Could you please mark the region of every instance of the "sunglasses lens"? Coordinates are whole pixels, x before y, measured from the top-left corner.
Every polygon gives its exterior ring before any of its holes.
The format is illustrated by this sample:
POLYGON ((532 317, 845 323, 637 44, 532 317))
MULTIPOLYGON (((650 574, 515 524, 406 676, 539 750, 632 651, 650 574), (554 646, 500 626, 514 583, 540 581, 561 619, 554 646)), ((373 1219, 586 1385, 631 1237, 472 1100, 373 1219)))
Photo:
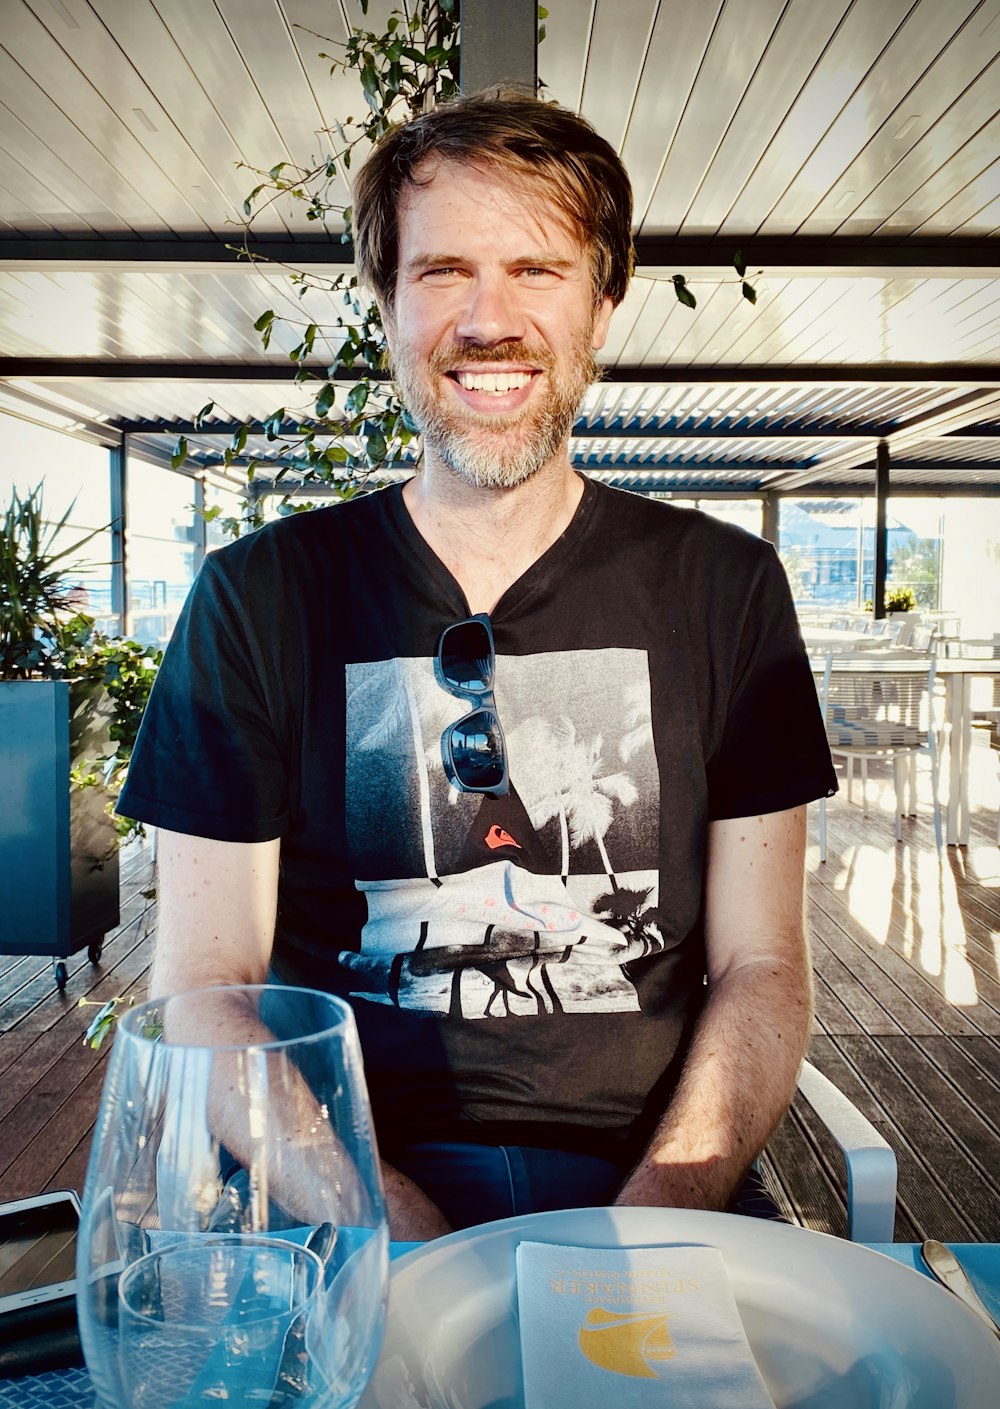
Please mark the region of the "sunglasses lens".
POLYGON ((470 714, 452 726, 449 732, 451 761, 457 781, 462 787, 478 790, 493 789, 501 786, 505 772, 503 737, 497 717, 491 710, 481 709, 470 714))
POLYGON ((450 627, 443 634, 440 646, 440 660, 442 673, 449 685, 466 693, 480 695, 485 694, 493 685, 493 654, 489 632, 484 623, 470 620, 450 627))

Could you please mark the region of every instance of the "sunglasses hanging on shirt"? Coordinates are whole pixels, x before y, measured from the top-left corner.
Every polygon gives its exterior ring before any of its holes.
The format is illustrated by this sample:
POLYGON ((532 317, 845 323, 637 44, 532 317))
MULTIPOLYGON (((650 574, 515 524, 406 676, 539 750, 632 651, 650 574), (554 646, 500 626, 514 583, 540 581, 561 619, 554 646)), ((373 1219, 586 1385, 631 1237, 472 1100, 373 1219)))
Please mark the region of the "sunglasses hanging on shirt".
POLYGON ((441 635, 435 665, 438 682, 452 694, 473 704, 474 709, 444 730, 441 740, 443 766, 449 781, 458 791, 500 797, 507 794, 509 785, 505 743, 494 700, 495 654, 493 634, 488 616, 483 612, 448 626, 441 635))

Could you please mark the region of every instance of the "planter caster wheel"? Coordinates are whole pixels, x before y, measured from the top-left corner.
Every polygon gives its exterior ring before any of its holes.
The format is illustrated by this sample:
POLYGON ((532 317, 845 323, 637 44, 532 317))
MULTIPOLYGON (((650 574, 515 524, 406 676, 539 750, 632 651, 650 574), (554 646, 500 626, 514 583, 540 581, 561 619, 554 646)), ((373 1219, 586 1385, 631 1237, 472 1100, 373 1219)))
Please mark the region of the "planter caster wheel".
POLYGON ((103 951, 103 941, 96 941, 88 944, 88 958, 92 965, 96 965, 100 962, 103 951))
POLYGON ((61 993, 65 990, 68 978, 68 970, 64 961, 60 960, 53 963, 53 969, 55 982, 58 989, 61 993))

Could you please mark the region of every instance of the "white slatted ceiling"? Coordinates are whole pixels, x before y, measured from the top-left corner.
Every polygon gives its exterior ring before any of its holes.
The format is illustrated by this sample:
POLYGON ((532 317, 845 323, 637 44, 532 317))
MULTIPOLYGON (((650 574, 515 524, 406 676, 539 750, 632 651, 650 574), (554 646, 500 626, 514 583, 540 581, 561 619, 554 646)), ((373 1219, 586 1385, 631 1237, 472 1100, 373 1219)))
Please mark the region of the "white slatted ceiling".
MULTIPOLYGON (((552 96, 581 109, 622 151, 632 173, 643 232, 748 235, 994 232, 1000 198, 996 120, 1000 43, 1000 0, 601 0, 561 0, 553 5, 538 63, 552 96)), ((331 75, 314 30, 335 44, 347 35, 341 7, 330 0, 63 0, 5 0, 0 56, 0 197, 3 217, 16 228, 189 233, 216 229, 237 212, 253 178, 235 168, 241 159, 262 167, 287 158, 304 164, 327 150, 316 131, 362 108, 355 80, 331 75)), ((307 230, 303 210, 294 206, 262 215, 260 230, 307 230)), ((379 24, 393 5, 380 0, 369 22, 379 24)), ((358 0, 348 0, 348 13, 361 17, 358 0)))
MULTIPOLYGON (((552 96, 583 111, 622 150, 634 180, 643 233, 722 234, 735 248, 750 235, 994 235, 1000 225, 997 94, 1000 75, 1000 0, 557 0, 553 2, 538 66, 552 96)), ((347 36, 344 14, 361 17, 356 0, 5 0, 0 43, 0 231, 75 236, 235 234, 240 205, 255 178, 236 163, 308 162, 327 150, 317 130, 361 108, 355 81, 331 76, 313 29, 334 42, 347 36)), ((826 277, 765 270, 755 310, 715 271, 690 271, 699 306, 694 313, 678 305, 669 282, 639 276, 617 316, 603 357, 610 364, 754 368, 946 361, 995 364, 1000 343, 1000 277, 826 277)), ((275 325, 271 350, 263 355, 251 321, 268 305, 321 325, 333 313, 330 297, 317 291, 302 300, 273 272, 152 268, 145 271, 0 270, 0 356, 272 362, 282 371, 301 330, 275 325)), ((670 456, 756 459, 769 426, 817 427, 905 420, 955 395, 927 388, 722 385, 603 385, 588 396, 584 420, 733 426, 734 439, 669 441, 670 456)), ((289 383, 228 384, 80 382, 78 399, 108 416, 168 414, 182 420, 211 398, 235 417, 267 414, 294 395, 289 383)), ((302 206, 268 211, 260 232, 308 231, 302 206)), ((618 439, 602 453, 660 458, 665 442, 618 439)), ((784 462, 809 457, 808 443, 787 439, 766 448, 784 462)), ((372 0, 368 24, 383 24, 394 0, 372 0)), ((989 447, 966 455, 948 446, 951 459, 989 459, 989 447)), ((596 442, 578 442, 593 459, 596 442)), ((857 470, 834 471, 847 483, 857 470)))

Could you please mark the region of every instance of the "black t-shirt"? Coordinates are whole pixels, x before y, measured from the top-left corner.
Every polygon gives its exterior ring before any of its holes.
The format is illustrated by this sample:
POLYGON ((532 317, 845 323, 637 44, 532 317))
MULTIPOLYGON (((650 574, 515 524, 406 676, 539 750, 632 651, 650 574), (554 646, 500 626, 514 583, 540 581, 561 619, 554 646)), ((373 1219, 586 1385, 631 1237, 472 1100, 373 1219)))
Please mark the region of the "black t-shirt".
POLYGON ((281 979, 335 992, 351 1001, 358 1022, 380 1142, 386 1152, 423 1139, 511 1140, 631 1156, 666 1103, 703 997, 705 964, 701 914, 707 822, 782 810, 831 793, 837 786, 784 573, 771 545, 700 514, 584 481, 583 497, 569 528, 503 596, 491 614, 497 652, 495 697, 507 740, 511 793, 499 800, 455 792, 443 772, 440 735, 470 707, 438 686, 432 666, 441 632, 469 613, 462 589, 415 529, 398 487, 271 525, 209 557, 185 606, 148 705, 119 807, 126 815, 176 831, 231 841, 282 840, 274 964, 281 979))

